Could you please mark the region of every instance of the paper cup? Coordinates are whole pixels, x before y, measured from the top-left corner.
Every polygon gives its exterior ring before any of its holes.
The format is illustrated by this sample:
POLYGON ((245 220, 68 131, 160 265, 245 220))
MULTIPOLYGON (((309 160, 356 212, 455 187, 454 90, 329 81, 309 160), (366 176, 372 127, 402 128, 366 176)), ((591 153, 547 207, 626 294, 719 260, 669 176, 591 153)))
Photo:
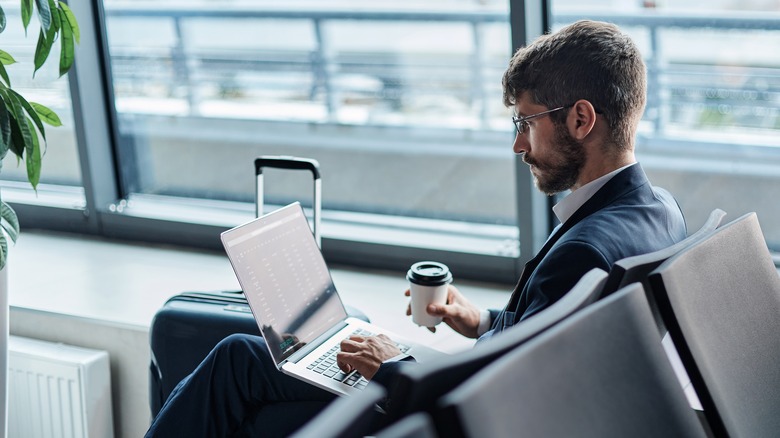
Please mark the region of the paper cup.
POLYGON ((412 320, 415 324, 426 327, 433 327, 441 322, 442 318, 428 314, 426 309, 429 304, 446 304, 448 284, 452 281, 452 276, 447 266, 441 263, 429 261, 424 261, 413 264, 407 274, 407 279, 410 284, 411 300, 412 320))

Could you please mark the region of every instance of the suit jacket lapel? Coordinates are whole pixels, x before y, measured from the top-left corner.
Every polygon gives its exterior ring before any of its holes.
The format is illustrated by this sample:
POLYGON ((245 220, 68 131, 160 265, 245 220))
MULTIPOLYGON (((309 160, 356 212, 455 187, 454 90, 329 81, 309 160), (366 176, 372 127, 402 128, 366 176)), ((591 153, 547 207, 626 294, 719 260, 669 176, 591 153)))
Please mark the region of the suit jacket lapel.
POLYGON ((530 260, 525 264, 519 280, 505 309, 512 309, 516 307, 522 291, 527 283, 531 275, 535 270, 539 263, 543 259, 558 240, 573 224, 566 226, 573 221, 569 220, 566 224, 560 225, 556 228, 551 236, 545 243, 540 251, 530 260))

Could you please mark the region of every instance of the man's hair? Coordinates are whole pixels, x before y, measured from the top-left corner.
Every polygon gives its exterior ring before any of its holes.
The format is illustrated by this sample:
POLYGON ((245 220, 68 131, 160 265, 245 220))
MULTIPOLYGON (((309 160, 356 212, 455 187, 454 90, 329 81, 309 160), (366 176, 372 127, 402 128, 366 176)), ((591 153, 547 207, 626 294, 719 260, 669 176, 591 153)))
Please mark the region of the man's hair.
MULTIPOLYGON (((504 102, 506 106, 516 105, 516 99, 525 91, 536 104, 553 108, 572 104, 581 99, 588 100, 606 120, 610 129, 610 141, 616 148, 625 149, 633 145, 633 136, 644 110, 646 99, 646 76, 645 65, 638 49, 631 39, 616 26, 609 23, 582 20, 565 27, 554 33, 542 36, 526 47, 518 49, 512 58, 502 80, 504 102)), ((564 111, 550 114, 553 122, 560 124, 566 119, 564 111)))

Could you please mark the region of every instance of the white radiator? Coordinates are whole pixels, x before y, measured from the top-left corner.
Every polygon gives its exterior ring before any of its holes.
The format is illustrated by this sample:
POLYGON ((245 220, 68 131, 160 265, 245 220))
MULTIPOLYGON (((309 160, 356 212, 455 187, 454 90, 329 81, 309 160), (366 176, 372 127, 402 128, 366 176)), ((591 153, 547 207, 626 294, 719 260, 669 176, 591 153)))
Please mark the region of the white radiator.
POLYGON ((19 337, 10 335, 8 365, 9 369, 8 382, 9 397, 8 406, 8 438, 113 438, 109 358, 107 352, 82 348, 19 337))

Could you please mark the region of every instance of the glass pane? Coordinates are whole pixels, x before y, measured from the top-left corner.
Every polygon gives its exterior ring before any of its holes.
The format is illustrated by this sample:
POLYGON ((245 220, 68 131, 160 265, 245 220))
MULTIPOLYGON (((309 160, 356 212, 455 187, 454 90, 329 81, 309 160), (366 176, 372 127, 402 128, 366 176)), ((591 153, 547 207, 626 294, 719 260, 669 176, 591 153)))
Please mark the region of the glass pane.
POLYGON ((628 3, 616 0, 593 1, 591 9, 583 10, 582 3, 569 0, 551 0, 555 27, 583 18, 614 22, 633 37, 644 54, 648 69, 648 105, 638 134, 637 155, 654 183, 670 190, 682 206, 691 230, 699 227, 713 208, 722 208, 733 219, 747 212, 756 211, 770 247, 780 251, 780 204, 776 201, 780 188, 780 50, 780 6, 777 2, 694 1, 628 3))
MULTIPOLYGON (((35 17, 32 18, 26 38, 18 4, 5 6, 7 25, 2 34, 3 42, 2 49, 11 54, 17 62, 6 67, 13 88, 30 102, 36 102, 53 109, 63 122, 61 127, 53 127, 45 125, 47 144, 44 155, 40 180, 42 184, 52 184, 70 186, 81 186, 82 182, 73 117, 69 85, 67 76, 59 77, 58 67, 59 53, 59 44, 53 46, 47 62, 33 77, 34 64, 33 57, 35 52, 39 27, 35 17)), ((18 163, 15 155, 9 153, 3 161, 2 180, 27 181, 25 162, 18 163)))
MULTIPOLYGON (((258 155, 293 155, 318 159, 322 167, 324 209, 515 225, 514 163, 510 113, 502 104, 500 78, 511 54, 507 5, 503 2, 451 1, 403 1, 374 6, 371 2, 348 1, 312 8, 312 2, 125 2, 105 0, 109 47, 121 142, 120 148, 123 180, 130 195, 134 193, 253 202, 254 180, 252 161, 258 155)), ((308 189, 282 174, 267 183, 266 201, 283 203, 300 198, 308 189)))

